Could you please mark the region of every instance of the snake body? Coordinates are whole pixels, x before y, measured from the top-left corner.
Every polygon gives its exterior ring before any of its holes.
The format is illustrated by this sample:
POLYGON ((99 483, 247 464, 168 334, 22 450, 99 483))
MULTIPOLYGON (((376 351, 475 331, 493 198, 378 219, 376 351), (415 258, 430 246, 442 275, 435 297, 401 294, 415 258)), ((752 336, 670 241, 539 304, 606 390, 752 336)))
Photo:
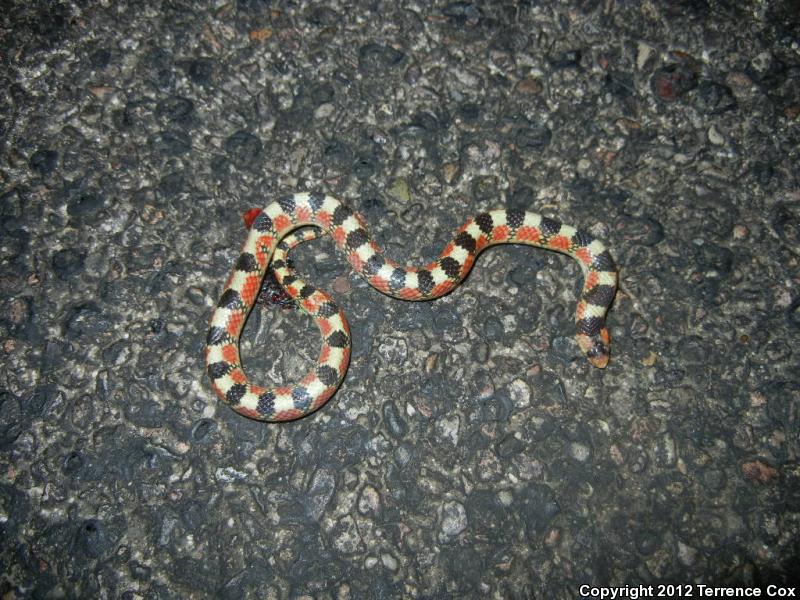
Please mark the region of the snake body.
POLYGON ((573 256, 584 272, 584 284, 576 309, 576 341, 593 366, 604 369, 608 361, 610 337, 605 324, 606 313, 616 293, 617 274, 614 262, 604 245, 589 234, 536 213, 515 209, 505 209, 483 212, 468 220, 446 246, 437 260, 421 268, 404 267, 387 258, 380 247, 370 238, 361 216, 332 196, 312 193, 295 193, 281 198, 262 209, 252 220, 247 238, 212 317, 205 346, 206 368, 217 396, 239 413, 250 418, 274 422, 299 418, 318 409, 336 392, 344 377, 350 358, 350 332, 345 316, 331 296, 301 280, 288 265, 287 254, 291 248, 304 241, 326 234, 331 234, 337 248, 372 287, 392 297, 414 301, 434 299, 447 294, 464 280, 481 250, 493 245, 512 243, 540 247, 573 256), (321 333, 322 346, 316 365, 295 385, 269 389, 250 383, 243 370, 239 352, 239 338, 247 317, 254 304, 267 268, 271 263, 279 282, 303 311, 313 318, 321 333), (295 231, 305 225, 316 228, 295 231))

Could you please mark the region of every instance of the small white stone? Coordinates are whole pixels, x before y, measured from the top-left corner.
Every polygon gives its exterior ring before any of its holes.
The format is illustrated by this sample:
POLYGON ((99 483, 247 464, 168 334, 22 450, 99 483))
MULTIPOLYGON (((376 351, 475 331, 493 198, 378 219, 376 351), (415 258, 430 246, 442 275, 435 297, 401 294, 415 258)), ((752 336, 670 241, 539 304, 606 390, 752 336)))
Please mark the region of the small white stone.
POLYGON ((590 455, 590 451, 589 447, 583 444, 575 442, 570 445, 570 452, 573 457, 580 462, 584 462, 588 459, 590 455))
POLYGON ((642 70, 645 66, 647 62, 652 55, 653 51, 653 47, 643 42, 639 42, 637 46, 637 58, 636 56, 637 69, 642 70))
POLYGON ((441 418, 437 423, 437 429, 440 435, 451 442, 454 446, 458 444, 459 437, 460 421, 458 416, 454 415, 454 416, 441 418))
POLYGON ((335 109, 334 105, 330 103, 324 103, 317 108, 314 114, 315 119, 319 120, 324 119, 332 115, 335 109))
POLYGON ((520 408, 528 407, 530 405, 531 393, 530 387, 521 379, 515 379, 509 386, 509 390, 511 398, 514 403, 515 407, 520 408))
POLYGON ((454 501, 450 501, 445 504, 442 509, 442 513, 440 539, 445 540, 451 540, 467 528, 467 517, 465 508, 461 503, 454 501))
POLYGON ((398 562, 391 554, 385 553, 381 555, 381 561, 384 566, 391 571, 395 571, 398 567, 398 562))
POLYGON ((725 139, 721 132, 717 129, 715 125, 712 125, 708 131, 708 138, 711 143, 717 145, 721 145, 725 143, 725 139))

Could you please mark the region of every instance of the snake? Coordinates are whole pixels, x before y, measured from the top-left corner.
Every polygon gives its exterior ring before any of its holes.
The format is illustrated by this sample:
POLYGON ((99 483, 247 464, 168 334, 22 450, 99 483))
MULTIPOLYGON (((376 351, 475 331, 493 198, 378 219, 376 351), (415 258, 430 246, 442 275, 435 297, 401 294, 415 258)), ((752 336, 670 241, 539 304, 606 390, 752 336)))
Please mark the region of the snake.
POLYGON ((380 292, 394 298, 410 301, 432 300, 448 294, 466 278, 480 252, 497 244, 523 244, 570 255, 580 265, 585 280, 575 310, 576 342, 593 367, 604 369, 609 361, 610 337, 606 322, 607 312, 616 294, 618 275, 612 256, 603 243, 590 234, 552 218, 518 208, 495 209, 479 213, 462 224, 436 260, 423 267, 406 267, 392 261, 369 235, 364 217, 337 199, 327 194, 303 192, 282 196, 261 209, 254 209, 244 215, 249 232, 212 315, 205 343, 205 367, 216 395, 238 413, 253 419, 270 422, 294 420, 316 411, 333 396, 345 378, 351 354, 351 334, 345 315, 331 296, 300 278, 289 263, 288 252, 297 245, 324 235, 331 235, 336 248, 359 275, 380 292), (238 342, 248 316, 254 306, 268 266, 273 269, 276 279, 303 312, 313 318, 323 340, 316 364, 294 385, 267 388, 251 383, 243 369, 238 342))

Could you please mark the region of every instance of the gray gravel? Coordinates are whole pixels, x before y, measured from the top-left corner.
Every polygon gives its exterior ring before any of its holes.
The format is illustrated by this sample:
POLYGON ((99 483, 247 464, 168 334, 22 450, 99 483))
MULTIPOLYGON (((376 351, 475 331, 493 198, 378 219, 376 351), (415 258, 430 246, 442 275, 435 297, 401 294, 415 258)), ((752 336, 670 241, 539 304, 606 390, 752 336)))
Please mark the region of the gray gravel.
MULTIPOLYGON (((581 584, 791 585, 800 561, 800 290, 800 44, 798 3, 781 1, 369 2, 168 1, 160 2, 21 2, 4 2, 0 17, 0 231, 0 357, 0 593, 9 598, 438 598, 578 598, 581 584), (528 248, 499 247, 482 256, 466 284, 439 302, 414 304, 388 299, 357 278, 327 239, 295 250, 294 263, 306 279, 334 294, 351 320, 353 361, 341 390, 313 417, 279 426, 248 421, 217 401, 204 374, 202 352, 208 319, 244 237, 241 212, 297 189, 334 194, 365 215, 376 238, 393 258, 415 264, 433 259, 458 226, 477 211, 504 206, 528 208, 586 229, 606 240, 620 267, 622 288, 611 311, 612 361, 604 372, 590 367, 571 338, 580 271, 567 257, 528 248)), ((313 364, 319 343, 310 321, 295 311, 264 305, 249 320, 241 346, 249 373, 264 383, 290 382, 313 364)))

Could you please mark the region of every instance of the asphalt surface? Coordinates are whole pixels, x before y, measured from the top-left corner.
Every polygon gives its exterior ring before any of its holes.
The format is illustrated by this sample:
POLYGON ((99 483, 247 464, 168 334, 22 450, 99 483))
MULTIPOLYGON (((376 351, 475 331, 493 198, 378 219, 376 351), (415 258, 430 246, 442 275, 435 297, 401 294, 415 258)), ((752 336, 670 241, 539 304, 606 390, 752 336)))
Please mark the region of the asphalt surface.
MULTIPOLYGON (((796 2, 662 1, 500 2, 115 2, 4 2, 0 14, 0 362, 0 590, 3 598, 316 598, 589 598, 610 586, 687 585, 695 598, 708 586, 794 586, 800 569, 800 186, 800 8, 796 2), (285 193, 305 190, 334 194, 364 215, 375 238, 393 259, 419 265, 434 258, 467 217, 494 207, 527 208, 587 230, 605 240, 620 268, 621 287, 609 317, 613 356, 606 370, 592 369, 571 337, 580 270, 565 256, 531 248, 497 247, 481 256, 467 282, 443 299, 428 303, 392 301, 359 279, 327 239, 306 243, 292 254, 302 277, 333 294, 351 321, 354 357, 343 385, 330 402, 308 419, 270 426, 240 417, 216 399, 203 370, 203 349, 208 320, 245 236, 241 213, 285 193)), ((241 344, 252 379, 271 385, 291 382, 314 364, 319 344, 312 322, 298 312, 268 301, 252 313, 241 344)))

